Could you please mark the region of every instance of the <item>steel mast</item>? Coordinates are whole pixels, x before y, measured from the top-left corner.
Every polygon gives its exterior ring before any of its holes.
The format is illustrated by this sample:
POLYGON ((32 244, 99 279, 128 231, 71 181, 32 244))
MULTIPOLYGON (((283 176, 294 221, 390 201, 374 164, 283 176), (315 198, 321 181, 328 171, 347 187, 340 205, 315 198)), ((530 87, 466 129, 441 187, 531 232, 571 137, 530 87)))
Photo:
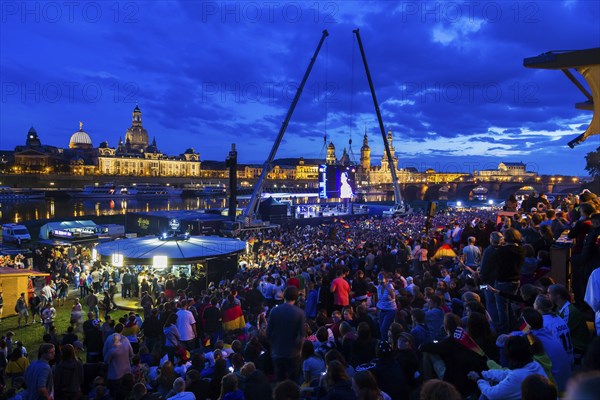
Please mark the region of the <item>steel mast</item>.
POLYGON ((279 131, 278 135, 267 159, 263 166, 261 174, 254 189, 249 204, 242 215, 243 225, 249 225, 256 220, 256 216, 258 212, 259 201, 264 185, 266 178, 272 167, 272 163, 295 108, 299 100, 304 87, 316 60, 325 38, 329 35, 327 30, 323 30, 321 38, 300 84, 279 131))
POLYGON ((391 172, 395 198, 395 205, 402 205, 403 203, 396 172, 396 165, 394 165, 393 159, 387 139, 383 122, 373 83, 367 61, 363 46, 359 32, 359 29, 352 30, 356 35, 364 66, 373 100, 378 121, 384 144, 387 157, 391 172))

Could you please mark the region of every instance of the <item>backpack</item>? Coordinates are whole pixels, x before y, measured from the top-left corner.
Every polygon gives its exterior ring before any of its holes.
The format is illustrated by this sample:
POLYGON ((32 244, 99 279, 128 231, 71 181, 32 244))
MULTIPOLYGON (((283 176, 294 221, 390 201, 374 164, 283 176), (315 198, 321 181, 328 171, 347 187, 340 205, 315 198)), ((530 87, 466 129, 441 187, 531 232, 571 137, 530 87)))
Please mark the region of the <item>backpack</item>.
POLYGON ((33 296, 30 302, 33 307, 37 307, 41 302, 41 300, 39 296, 33 296))

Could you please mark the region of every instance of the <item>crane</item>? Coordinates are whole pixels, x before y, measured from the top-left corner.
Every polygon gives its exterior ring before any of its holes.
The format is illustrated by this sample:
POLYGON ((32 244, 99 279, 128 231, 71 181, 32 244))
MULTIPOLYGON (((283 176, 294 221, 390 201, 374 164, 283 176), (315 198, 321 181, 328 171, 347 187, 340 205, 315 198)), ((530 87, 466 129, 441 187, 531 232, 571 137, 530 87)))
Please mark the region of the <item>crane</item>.
POLYGON ((298 88, 284 120, 281 126, 277 137, 269 155, 263 166, 261 174, 255 186, 249 203, 241 216, 242 224, 247 227, 265 225, 258 221, 256 217, 258 213, 259 202, 266 178, 272 167, 272 163, 296 106, 299 100, 306 82, 309 76, 321 48, 326 38, 329 34, 327 30, 324 30, 317 47, 300 84, 298 88))
POLYGON ((391 171, 393 187, 394 189, 395 203, 390 212, 394 214, 400 214, 406 212, 405 206, 403 202, 397 178, 396 169, 387 139, 383 122, 373 83, 367 61, 366 56, 359 32, 359 29, 356 29, 352 31, 355 33, 363 62, 369 85, 378 120, 379 126, 383 140, 386 154, 391 171))

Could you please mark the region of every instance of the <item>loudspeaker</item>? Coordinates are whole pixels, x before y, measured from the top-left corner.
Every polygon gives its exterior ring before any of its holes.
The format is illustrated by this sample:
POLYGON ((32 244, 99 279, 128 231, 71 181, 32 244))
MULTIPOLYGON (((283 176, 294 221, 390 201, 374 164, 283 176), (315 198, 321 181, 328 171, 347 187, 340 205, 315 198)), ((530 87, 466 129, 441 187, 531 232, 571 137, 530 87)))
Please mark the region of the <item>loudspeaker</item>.
POLYGON ((427 208, 427 214, 429 217, 433 217, 435 216, 436 208, 436 203, 434 202, 429 202, 427 208))

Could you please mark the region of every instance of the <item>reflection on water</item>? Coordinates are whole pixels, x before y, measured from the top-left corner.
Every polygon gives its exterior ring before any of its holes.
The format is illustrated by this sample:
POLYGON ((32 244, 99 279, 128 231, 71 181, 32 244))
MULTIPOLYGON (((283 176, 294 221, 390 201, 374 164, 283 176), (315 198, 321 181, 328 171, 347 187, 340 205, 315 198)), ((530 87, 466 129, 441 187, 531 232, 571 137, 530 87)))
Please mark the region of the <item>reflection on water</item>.
MULTIPOLYGON (((18 223, 31 220, 72 217, 122 215, 128 212, 182 210, 213 209, 224 209, 227 205, 227 198, 172 198, 167 200, 129 199, 56 199, 48 198, 48 199, 24 201, 6 202, 0 203, 0 223, 18 223)), ((336 199, 319 200, 315 197, 299 197, 292 199, 293 204, 337 203, 336 199)), ((379 196, 369 196, 368 201, 389 201, 391 197, 384 195, 379 196)), ((248 203, 249 199, 245 197, 238 200, 237 208, 244 208, 248 203)))
POLYGON ((167 200, 140 200, 134 199, 120 200, 98 199, 47 199, 31 201, 13 202, 6 202, 0 203, 0 223, 18 223, 30 220, 47 219, 69 217, 102 216, 123 214, 127 212, 177 210, 191 210, 211 208, 226 208, 226 199, 194 198, 174 198, 167 200))

